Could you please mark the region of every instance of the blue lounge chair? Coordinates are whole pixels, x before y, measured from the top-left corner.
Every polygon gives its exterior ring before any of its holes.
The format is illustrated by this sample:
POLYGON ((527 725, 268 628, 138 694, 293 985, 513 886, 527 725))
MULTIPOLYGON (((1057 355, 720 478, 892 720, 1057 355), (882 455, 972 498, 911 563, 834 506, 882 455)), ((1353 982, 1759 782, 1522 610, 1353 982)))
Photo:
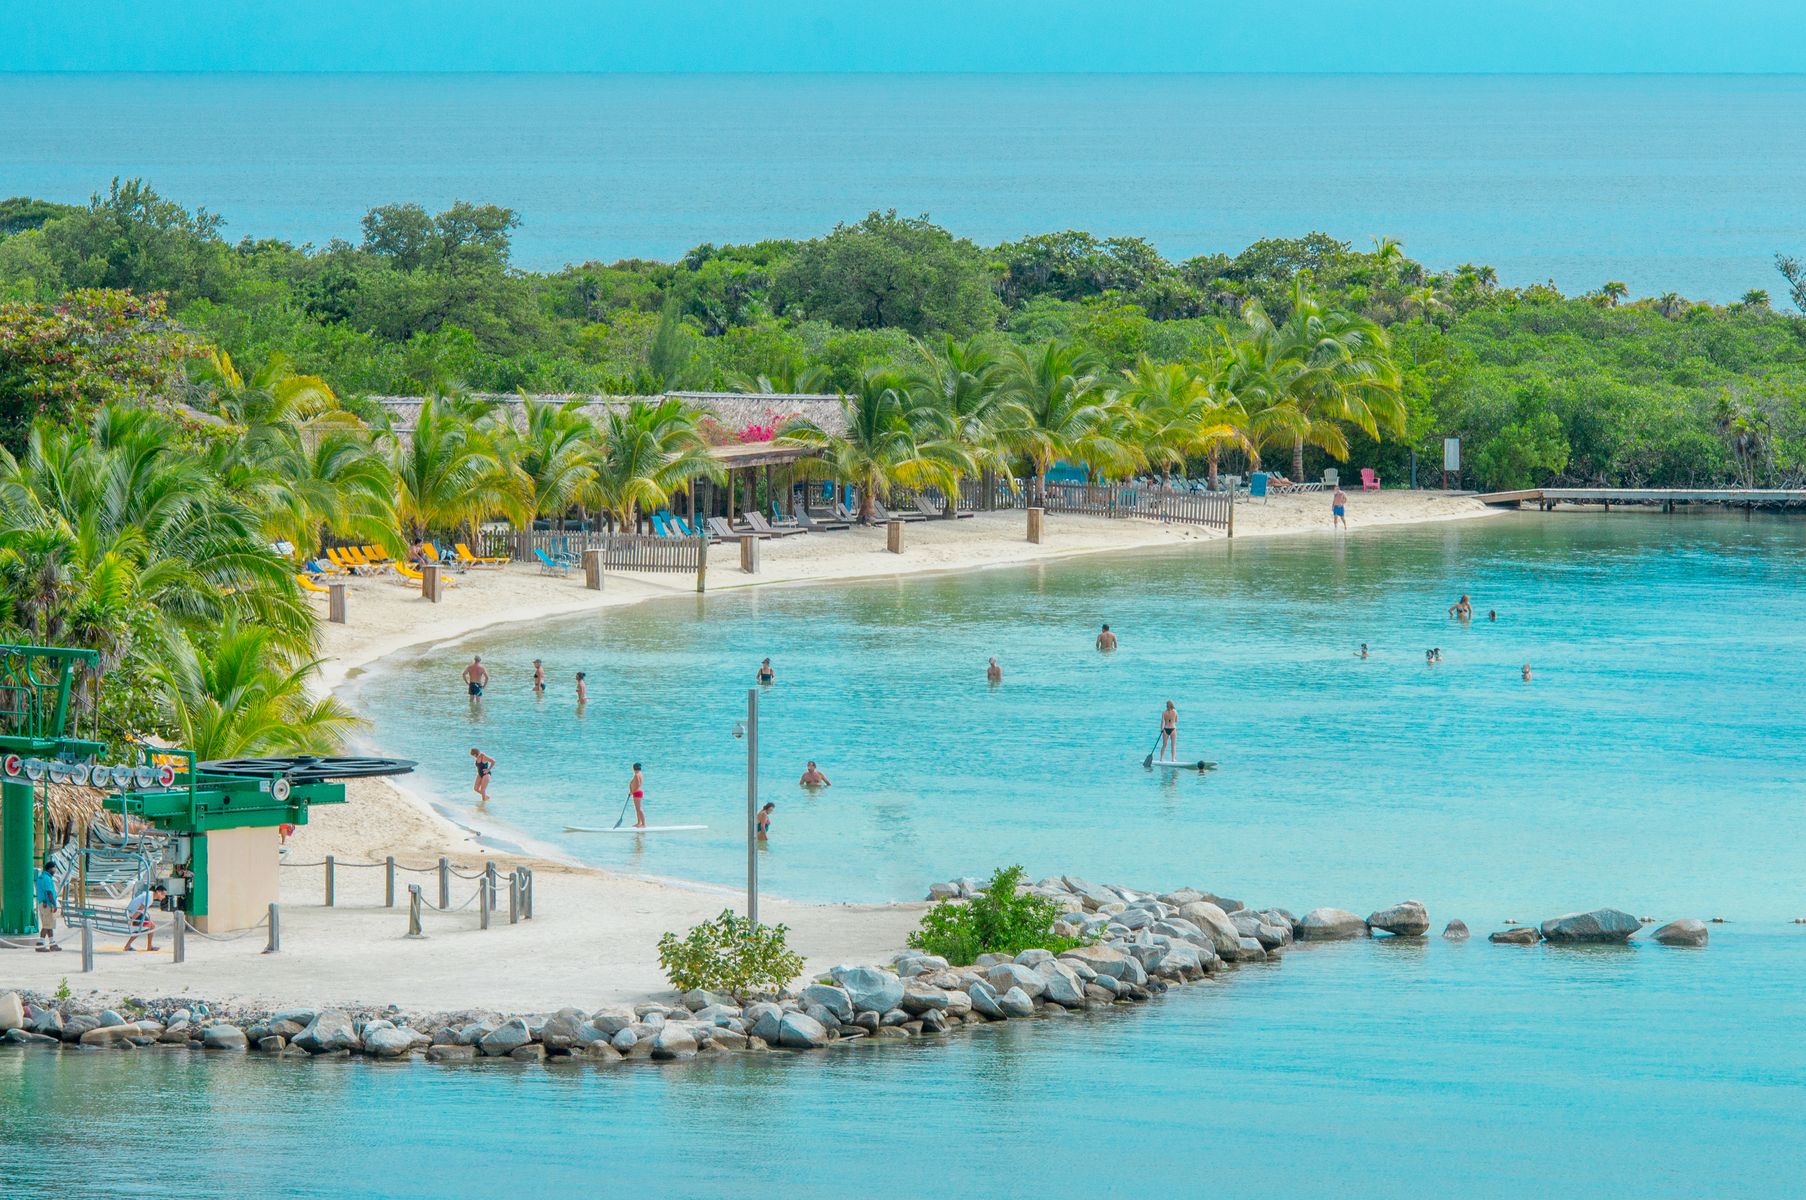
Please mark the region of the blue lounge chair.
POLYGON ((665 514, 659 513, 650 514, 650 520, 655 536, 662 538, 668 538, 680 536, 672 531, 668 525, 665 514))
POLYGON ((667 514, 668 522, 677 532, 679 536, 690 538, 704 536, 685 522, 684 518, 676 513, 667 514))
POLYGON ((571 564, 561 560, 552 558, 542 549, 535 547, 533 552, 540 565, 540 573, 563 576, 568 573, 571 568, 571 564))

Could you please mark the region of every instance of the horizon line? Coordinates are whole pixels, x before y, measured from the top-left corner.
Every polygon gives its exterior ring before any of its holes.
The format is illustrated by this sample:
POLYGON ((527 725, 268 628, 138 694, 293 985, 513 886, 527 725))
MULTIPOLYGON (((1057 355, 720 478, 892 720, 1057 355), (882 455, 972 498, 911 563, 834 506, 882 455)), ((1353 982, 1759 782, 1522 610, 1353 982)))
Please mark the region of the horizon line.
POLYGON ((725 70, 695 70, 656 68, 625 68, 590 70, 522 68, 302 68, 278 70, 219 68, 82 68, 0 69, 0 78, 44 76, 466 76, 477 75, 568 77, 648 76, 703 77, 823 76, 832 77, 1100 77, 1197 78, 1222 77, 1489 78, 1806 78, 1806 71, 1730 70, 1692 71, 1636 70, 1464 71, 1456 70, 1390 71, 1372 70, 1209 70, 1187 71, 1139 70, 1096 70, 836 69, 772 67, 725 70))

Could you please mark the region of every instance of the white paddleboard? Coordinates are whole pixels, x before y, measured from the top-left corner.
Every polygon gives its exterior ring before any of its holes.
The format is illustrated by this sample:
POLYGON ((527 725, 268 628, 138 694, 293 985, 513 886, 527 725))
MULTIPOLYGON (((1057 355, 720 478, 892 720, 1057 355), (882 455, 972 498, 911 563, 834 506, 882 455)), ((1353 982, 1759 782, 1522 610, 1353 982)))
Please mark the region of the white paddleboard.
POLYGON ((1157 767, 1170 769, 1203 770, 1214 770, 1218 764, 1212 761, 1200 760, 1185 762, 1180 762, 1150 759, 1144 760, 1144 767, 1151 768, 1157 767))
POLYGON ((666 832, 704 830, 709 827, 699 824, 636 827, 626 826, 611 828, 566 826, 563 832, 570 833, 621 834, 639 834, 655 832, 666 832))

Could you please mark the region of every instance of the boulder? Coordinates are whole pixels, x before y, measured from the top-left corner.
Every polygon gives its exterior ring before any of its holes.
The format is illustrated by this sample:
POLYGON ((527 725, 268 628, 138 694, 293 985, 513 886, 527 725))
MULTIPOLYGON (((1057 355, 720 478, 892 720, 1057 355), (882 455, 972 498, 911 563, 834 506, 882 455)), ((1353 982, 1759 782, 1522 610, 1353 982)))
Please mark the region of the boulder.
POLYGON ((380 1029, 366 1029, 363 1040, 366 1052, 376 1058, 387 1059, 401 1058, 410 1054, 416 1042, 412 1031, 391 1027, 380 1029))
POLYGON ((949 1022, 944 1012, 937 1010, 931 1010, 922 1014, 921 1020, 922 1032, 930 1035, 945 1033, 949 1027, 949 1022))
MULTIPOLYGON (((1198 948, 1188 944, 1175 942, 1167 947, 1160 964, 1160 973, 1172 976, 1188 977, 1203 973, 1203 959, 1198 948)), ((1248 944, 1255 946, 1258 953, 1258 944, 1251 939, 1244 939, 1248 944)))
POLYGON ((997 1002, 1004 1016, 1015 1018, 1031 1016, 1034 1011, 1034 1001, 1020 986, 1012 986, 999 997, 997 1002))
POLYGON ((776 1044, 787 1048, 808 1049, 821 1047, 828 1042, 827 1029, 820 1023, 800 1012, 788 1012, 783 1015, 776 1044))
POLYGON ((652 1041, 651 1055, 654 1059, 667 1060, 694 1056, 698 1049, 698 1042, 691 1028, 681 1023, 669 1022, 660 1026, 652 1041))
POLYGON ((990 1019, 1002 1019, 1006 1015, 1000 1004, 998 993, 984 980, 975 980, 969 985, 966 993, 970 999, 972 1011, 990 1019))
POLYGON ((740 1007, 730 1006, 712 1005, 697 1011, 693 1017, 698 1024, 715 1027, 726 1027, 729 1022, 737 1021, 742 1015, 740 1007))
POLYGON ((436 1062, 473 1059, 478 1055, 475 1046, 464 1044, 432 1044, 426 1051, 427 1060, 436 1062))
POLYGON ((610 1047, 624 1054, 634 1049, 638 1044, 639 1039, 631 1028, 623 1028, 615 1033, 608 1041, 610 1047))
POLYGON ((1495 932, 1489 935, 1488 941, 1499 944, 1526 945, 1535 944, 1541 940, 1541 933, 1533 926, 1519 926, 1495 932))
POLYGON ((985 974, 986 981, 1001 995, 1012 988, 1019 988, 1033 1000, 1042 996, 1046 988, 1045 980, 1034 971, 1013 963, 1000 963, 988 969, 985 974))
MULTIPOLYGON (((568 1051, 584 1040, 583 1031, 588 1022, 582 1010, 566 1007, 547 1019, 540 1032, 540 1040, 550 1051, 568 1051)), ((365 1033, 366 1047, 371 1039, 368 1028, 365 1033)))
POLYGON ((693 989, 683 995, 682 999, 685 1007, 692 1012, 711 1006, 730 1006, 734 1004, 733 997, 701 989, 693 989))
POLYGON ((1182 909, 1185 904, 1194 902, 1204 899, 1204 894, 1192 888, 1183 888, 1157 896, 1160 902, 1176 910, 1182 909))
POLYGON ((1365 921, 1354 913, 1340 909, 1323 907, 1309 911, 1298 923, 1296 936, 1299 941, 1321 941, 1355 939, 1369 936, 1369 930, 1365 921))
POLYGON ((844 988, 830 985, 814 984, 803 988, 799 1000, 805 1005, 819 1005, 829 1011, 839 1023, 850 1023, 853 1019, 855 1010, 849 993, 844 988))
POLYGON ((1096 975, 1120 979, 1126 974, 1132 961, 1127 953, 1119 949, 1100 945, 1073 948, 1062 953, 1059 957, 1061 961, 1083 964, 1096 975))
POLYGON ((1217 896, 1208 892, 1201 893, 1201 900, 1215 905, 1226 913, 1232 913, 1244 910, 1244 905, 1241 901, 1217 896))
POLYGON ((524 1019, 516 1017, 505 1022, 481 1038, 477 1044, 481 1052, 487 1056, 498 1057, 511 1055, 514 1051, 532 1043, 532 1033, 524 1019))
POLYGON ((590 1021, 601 1033, 610 1038, 635 1023, 636 1017, 632 1010, 622 1007, 611 1007, 598 1010, 591 1015, 590 1021))
POLYGON ((517 1061, 543 1061, 547 1056, 546 1048, 538 1043, 528 1043, 516 1047, 508 1053, 507 1057, 517 1061))
POLYGON ((926 899, 931 902, 939 902, 959 898, 959 888, 957 884, 952 882, 939 882, 930 885, 926 899))
POLYGON ((201 1040, 202 1048, 210 1050, 221 1050, 244 1051, 248 1046, 247 1036, 241 1028, 227 1024, 215 1024, 207 1027, 203 1030, 201 1040))
POLYGON ((837 966, 829 973, 836 984, 845 990, 855 1011, 885 1012, 896 1007, 902 999, 904 988, 902 980, 894 973, 870 966, 837 966))
POLYGON ((944 990, 911 979, 906 985, 904 993, 899 1005, 904 1011, 914 1015, 920 1015, 930 1011, 944 1011, 948 1005, 947 994, 944 990))
POLYGON ((1237 951, 1241 934, 1222 907, 1210 900, 1198 900, 1186 904, 1179 909, 1178 916, 1198 927, 1209 939, 1214 953, 1220 957, 1231 958, 1237 951))
MULTIPOLYGON (((186 1020, 179 1020, 171 1023, 159 1036, 158 1041, 163 1044, 178 1045, 186 1043, 190 1037, 191 1027, 186 1020)), ((279 1035, 265 1034, 265 1038, 275 1037, 286 1045, 287 1039, 279 1035)))
POLYGON ((0 1034, 16 1029, 24 1028, 26 1021, 23 1003, 18 993, 10 992, 0 995, 0 1034))
POLYGON ((1555 944, 1608 944, 1625 942, 1642 927, 1636 917, 1620 910, 1605 908, 1583 913, 1567 914, 1542 922, 1541 933, 1544 940, 1555 944))
POLYGON ((1423 936, 1431 926, 1426 907, 1419 901, 1407 900, 1375 912, 1368 917, 1366 923, 1370 930, 1377 930, 1394 936, 1415 937, 1423 936))
POLYGON ((1013 961, 1018 965, 1033 969, 1046 962, 1050 961, 1055 957, 1051 952, 1044 949, 1030 949, 1020 952, 1013 961))
POLYGON ((64 1023, 62 1014, 54 1009, 47 1009, 37 1015, 30 1027, 33 1031, 56 1038, 60 1038, 64 1023))
MULTIPOLYGON (((131 1039, 140 1032, 134 1024, 122 1023, 111 1025, 105 1025, 85 1032, 80 1036, 79 1044, 86 1046, 112 1046, 129 1047, 132 1043, 131 1039)), ((243 1035, 241 1031, 240 1036, 240 1049, 243 1045, 243 1035)))
POLYGON ((917 976, 947 970, 950 964, 944 957, 928 954, 918 951, 911 951, 897 957, 893 965, 897 975, 904 977, 917 976))
POLYGON ((256 1044, 259 1051, 264 1053, 281 1054, 287 1047, 286 1039, 275 1035, 267 1035, 257 1040, 256 1044))
POLYGON ((1470 936, 1470 931, 1466 924, 1458 919, 1449 921, 1442 933, 1442 937, 1448 940, 1467 940, 1470 936))
POLYGON ((28 1045, 37 1044, 54 1045, 59 1039, 49 1035, 32 1032, 22 1028, 12 1028, 0 1035, 0 1042, 13 1045, 28 1045))
POLYGON ((1074 970, 1059 962, 1051 959, 1036 967, 1036 973, 1042 976, 1045 981, 1043 997, 1047 1002, 1070 1008, 1082 1006, 1085 999, 1085 985, 1074 970))
POLYGON ((784 1011, 779 1005, 767 1002, 760 1002, 747 1007, 744 1018, 747 1023, 747 1032, 769 1043, 775 1044, 778 1038, 784 1011))
POLYGON ((325 1054, 353 1048, 357 1043, 357 1036, 348 1015, 336 1010, 326 1010, 318 1013, 305 1029, 290 1039, 291 1043, 310 1054, 325 1054))
POLYGON ((1665 945, 1691 947, 1705 947, 1708 942, 1708 929, 1705 923, 1696 919, 1681 919, 1666 924, 1655 930, 1650 936, 1657 942, 1665 945))

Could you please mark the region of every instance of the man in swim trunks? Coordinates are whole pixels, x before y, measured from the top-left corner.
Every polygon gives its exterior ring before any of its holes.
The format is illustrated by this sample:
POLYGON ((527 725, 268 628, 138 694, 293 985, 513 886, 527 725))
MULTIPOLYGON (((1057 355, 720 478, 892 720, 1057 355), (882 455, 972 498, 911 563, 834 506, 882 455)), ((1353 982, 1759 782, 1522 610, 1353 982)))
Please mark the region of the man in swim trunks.
POLYGON ((993 684, 1000 683, 1003 678, 1003 672, 995 657, 990 657, 986 674, 989 682, 993 684))
POLYGON ((488 789, 491 773, 496 760, 474 747, 469 751, 475 763, 475 779, 472 790, 479 796, 480 803, 486 803, 488 799, 488 789))
POLYGON ((1096 648, 1101 652, 1113 651, 1117 646, 1117 638, 1107 623, 1102 625, 1100 632, 1096 639, 1096 648))
POLYGON ((642 764, 635 762, 633 766, 633 770, 629 785, 629 794, 632 801, 636 816, 635 828, 645 828, 646 821, 642 803, 644 797, 642 764))
POLYGON ((1347 496, 1338 484, 1332 498, 1332 529, 1338 526, 1346 530, 1347 524, 1345 512, 1347 496))
POLYGON ((763 659, 757 671, 756 678, 758 683, 768 685, 775 682, 775 672, 769 657, 763 659))
POLYGON ((806 768, 799 781, 800 785, 812 789, 831 786, 831 781, 819 769, 815 761, 811 760, 806 763, 806 768))
POLYGON ((1159 746, 1166 762, 1176 761, 1176 741, 1177 715, 1176 707, 1173 701, 1169 700, 1161 716, 1160 739, 1159 746))
POLYGON ((482 697, 488 678, 488 673, 481 663, 480 656, 473 656, 473 661, 464 671, 462 677, 467 685, 469 696, 474 699, 482 697))

